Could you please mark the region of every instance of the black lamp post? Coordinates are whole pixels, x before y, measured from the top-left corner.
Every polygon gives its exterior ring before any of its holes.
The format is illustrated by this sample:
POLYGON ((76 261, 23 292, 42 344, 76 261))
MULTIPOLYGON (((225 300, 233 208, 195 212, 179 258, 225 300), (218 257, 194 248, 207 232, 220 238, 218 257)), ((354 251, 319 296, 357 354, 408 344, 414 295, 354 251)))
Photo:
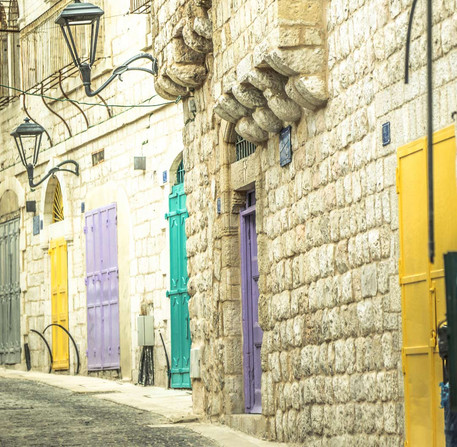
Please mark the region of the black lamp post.
POLYGON ((32 190, 41 184, 50 176, 59 171, 65 171, 73 174, 79 176, 79 167, 78 163, 72 160, 63 161, 49 171, 41 180, 34 184, 33 177, 34 169, 37 163, 42 139, 42 135, 45 131, 43 127, 38 124, 31 122, 29 118, 26 118, 23 123, 18 126, 10 135, 14 137, 21 161, 27 171, 29 183, 32 190), (67 164, 74 164, 75 171, 60 167, 67 164))
POLYGON ((86 95, 90 97, 97 95, 119 75, 119 79, 123 73, 129 70, 135 70, 144 71, 153 75, 157 75, 158 70, 157 65, 157 60, 149 54, 145 53, 141 53, 131 58, 113 71, 112 75, 108 79, 101 87, 94 91, 91 90, 91 68, 95 61, 100 18, 105 12, 100 8, 90 3, 83 3, 79 0, 75 0, 75 3, 68 5, 61 13, 55 22, 60 26, 75 65, 80 71, 85 89, 86 95), (72 31, 72 26, 90 26, 90 49, 89 62, 82 63, 72 31), (128 67, 132 63, 143 58, 152 61, 152 69, 140 67, 128 67))

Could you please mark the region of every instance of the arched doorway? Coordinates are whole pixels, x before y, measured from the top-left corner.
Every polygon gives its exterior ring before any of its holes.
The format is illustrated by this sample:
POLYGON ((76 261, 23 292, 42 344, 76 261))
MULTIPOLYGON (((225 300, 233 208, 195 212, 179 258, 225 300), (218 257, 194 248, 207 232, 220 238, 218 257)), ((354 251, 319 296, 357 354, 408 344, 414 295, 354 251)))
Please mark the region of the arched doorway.
MULTIPOLYGON (((69 326, 68 295, 68 272, 67 243, 64 237, 50 240, 49 250, 50 260, 51 292, 51 322, 61 326, 68 330, 69 326)), ((65 219, 62 190, 58 179, 54 177, 49 180, 46 192, 45 213, 45 223, 51 225, 57 225, 65 219)), ((68 336, 62 328, 57 326, 52 326, 52 342, 53 368, 56 370, 69 370, 69 341, 68 336)))
POLYGON ((7 190, 0 199, 0 364, 11 364, 20 363, 21 359, 20 336, 20 279, 19 242, 19 224, 20 220, 19 213, 18 199, 15 193, 11 190, 7 190))
POLYGON ((182 159, 173 176, 175 180, 169 199, 169 212, 167 216, 169 223, 170 251, 170 289, 167 294, 170 300, 171 344, 171 388, 191 388, 190 371, 190 353, 191 341, 189 321, 187 282, 188 282, 186 244, 185 221, 188 216, 186 205, 186 196, 184 192, 184 178, 185 172, 182 159))

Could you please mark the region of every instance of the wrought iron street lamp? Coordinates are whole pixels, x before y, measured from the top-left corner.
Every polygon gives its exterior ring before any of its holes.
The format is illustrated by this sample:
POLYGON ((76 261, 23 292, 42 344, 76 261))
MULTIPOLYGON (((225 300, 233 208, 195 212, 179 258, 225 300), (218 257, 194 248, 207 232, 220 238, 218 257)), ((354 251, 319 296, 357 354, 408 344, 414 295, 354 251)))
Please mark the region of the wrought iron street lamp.
POLYGON ((79 176, 79 167, 78 163, 72 160, 67 160, 60 163, 55 167, 52 168, 41 180, 36 183, 33 180, 34 169, 37 163, 41 144, 42 136, 45 131, 43 127, 38 124, 31 122, 29 118, 26 118, 23 123, 18 126, 10 135, 14 137, 21 161, 27 171, 29 183, 32 190, 41 184, 50 176, 59 171, 69 172, 75 175, 79 176), (74 165, 74 170, 61 167, 67 164, 71 164, 74 165))
POLYGON ((108 79, 101 87, 94 91, 91 90, 91 69, 95 61, 98 35, 100 23, 100 19, 104 12, 101 8, 90 3, 83 3, 79 0, 75 0, 73 4, 68 5, 61 13, 55 22, 60 26, 65 40, 68 47, 75 66, 79 69, 85 89, 86 95, 90 97, 95 96, 99 93, 117 77, 121 79, 121 75, 127 71, 132 70, 144 71, 153 75, 157 75, 158 70, 157 65, 157 60, 149 54, 145 53, 141 53, 131 58, 123 64, 115 69, 112 74, 108 79), (80 26, 90 27, 90 38, 89 57, 88 62, 82 62, 81 57, 76 44, 77 40, 73 34, 72 27, 78 27, 80 26), (152 69, 140 67, 129 67, 129 65, 140 59, 149 59, 152 63, 152 69))

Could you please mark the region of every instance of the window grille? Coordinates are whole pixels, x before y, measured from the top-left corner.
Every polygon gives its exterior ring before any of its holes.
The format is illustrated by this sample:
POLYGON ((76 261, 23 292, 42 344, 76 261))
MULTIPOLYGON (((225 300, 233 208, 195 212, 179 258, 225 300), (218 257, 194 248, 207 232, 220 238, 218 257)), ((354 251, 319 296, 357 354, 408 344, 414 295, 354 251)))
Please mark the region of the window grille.
POLYGON ((141 14, 145 14, 150 12, 151 10, 151 0, 130 0, 130 13, 141 14))
POLYGON ((0 30, 3 32, 19 32, 17 21, 19 17, 19 11, 18 4, 17 0, 0 0, 0 30))
POLYGON ((92 154, 92 166, 96 166, 98 164, 102 163, 104 160, 104 149, 101 150, 93 153, 92 154))
POLYGON ((236 160, 238 161, 242 159, 247 157, 255 152, 256 148, 255 144, 249 142, 243 138, 241 136, 237 135, 236 144, 235 142, 236 154, 236 160))
POLYGON ((177 170, 176 183, 176 184, 180 184, 184 183, 184 178, 185 172, 183 162, 183 160, 182 160, 179 165, 177 170))
POLYGON ((52 220, 53 223, 63 221, 64 219, 64 215, 63 200, 61 188, 59 182, 57 182, 55 188, 53 201, 52 220))
MULTIPOLYGON (((19 71, 19 30, 17 22, 19 16, 19 12, 17 0, 0 0, 0 84, 16 88, 20 88, 19 71)), ((14 99, 19 94, 15 90, 4 87, 0 87, 0 110, 14 99)))

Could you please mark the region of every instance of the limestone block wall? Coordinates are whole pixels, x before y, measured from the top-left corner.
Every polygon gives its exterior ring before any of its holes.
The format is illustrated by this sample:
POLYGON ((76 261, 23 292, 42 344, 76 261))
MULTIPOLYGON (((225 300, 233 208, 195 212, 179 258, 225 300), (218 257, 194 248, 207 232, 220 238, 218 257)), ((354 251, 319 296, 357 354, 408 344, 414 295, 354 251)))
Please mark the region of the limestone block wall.
MULTIPOLYGON (((260 303, 260 323, 264 331, 262 350, 262 411, 265 436, 277 440, 303 442, 310 446, 333 445, 402 445, 404 441, 403 377, 401 369, 401 297, 398 276, 398 203, 395 185, 396 148, 425 134, 425 17, 423 5, 418 3, 412 35, 410 85, 404 85, 404 49, 410 2, 379 0, 356 1, 335 0, 320 3, 326 37, 325 65, 327 102, 313 110, 302 108, 298 120, 282 119, 282 125, 292 121, 293 162, 282 169, 279 165, 279 137, 269 130, 267 139, 252 139, 239 123, 245 116, 233 116, 230 111, 246 112, 233 101, 237 98, 239 61, 255 59, 256 52, 262 53, 262 40, 243 40, 243 45, 225 37, 237 27, 250 36, 248 29, 267 11, 247 2, 239 17, 228 12, 229 2, 214 3, 209 11, 213 19, 213 53, 206 57, 208 74, 204 84, 193 93, 197 109, 196 119, 187 122, 184 131, 186 177, 185 182, 189 215, 187 223, 191 326, 193 345, 203 348, 202 378, 193 381, 194 408, 228 424, 232 423, 231 415, 244 412, 243 394, 239 222, 238 212, 246 190, 256 188, 260 303), (233 131, 260 143, 248 160, 234 161, 233 131), (382 146, 381 125, 391 122, 392 143, 382 146), (221 198, 221 215, 216 212, 216 198, 221 198), (218 112, 220 104, 236 104, 222 108, 226 116, 218 112)), ((457 109, 455 65, 457 61, 454 2, 445 0, 434 8, 435 130, 451 123, 451 113, 457 109)), ((264 38, 276 36, 264 21, 264 38)), ((276 68, 248 65, 252 71, 276 68)), ((270 100, 263 89, 259 101, 270 100)), ((282 28, 278 40, 290 35, 282 28)))
MULTIPOLYGON (((52 224, 50 214, 53 178, 30 192, 24 167, 20 164, 14 142, 9 133, 20 124, 26 115, 22 101, 16 100, 0 112, 0 197, 8 197, 12 190, 18 198, 20 216, 21 278, 21 344, 29 342, 33 369, 47 371, 49 365, 48 354, 39 338, 30 333, 30 329, 42 330, 51 320, 49 239, 65 236, 68 246, 69 328, 80 350, 82 363, 81 373, 87 373, 87 317, 85 275, 86 270, 83 202, 85 211, 116 202, 118 213, 118 238, 121 322, 121 376, 137 381, 140 350, 137 345, 137 316, 142 313, 154 315, 156 331, 154 354, 156 385, 167 386, 166 360, 159 336, 160 330, 170 351, 169 302, 165 292, 169 286, 169 259, 168 224, 164 217, 168 207, 168 196, 171 191, 172 169, 176 169, 183 150, 181 131, 183 125, 182 104, 171 104, 156 95, 152 76, 138 72, 128 72, 123 78, 123 82, 115 81, 101 94, 109 105, 157 105, 150 108, 110 107, 112 118, 99 98, 87 98, 82 91, 79 77, 66 78, 62 83, 69 97, 79 101, 83 113, 70 103, 47 100, 53 110, 63 117, 72 131, 72 138, 60 119, 48 111, 39 97, 27 97, 27 112, 48 130, 54 145, 44 136, 35 178, 39 178, 57 163, 70 158, 79 162, 81 174, 77 177, 67 174, 57 174, 63 193, 65 218, 63 222, 52 224), (25 212, 25 200, 36 200, 38 214, 43 222, 43 228, 39 235, 32 235, 33 214, 25 212), (146 171, 133 170, 133 156, 146 156, 146 171), (92 166, 92 154, 103 149, 105 162, 92 166), (167 171, 169 181, 163 182, 163 171, 167 171)), ((143 14, 119 18, 129 8, 129 1, 105 5, 105 30, 111 36, 105 48, 107 58, 95 63, 93 84, 97 87, 105 80, 111 69, 141 51, 148 51, 149 18, 143 14)), ((46 92, 50 97, 63 98, 59 87, 46 92)), ((71 373, 75 370, 76 362, 70 345, 71 373)), ((24 14, 24 25, 34 18, 24 14)), ((23 362, 13 367, 25 369, 24 355, 23 362)), ((36 6, 49 8, 49 1, 36 6)))

